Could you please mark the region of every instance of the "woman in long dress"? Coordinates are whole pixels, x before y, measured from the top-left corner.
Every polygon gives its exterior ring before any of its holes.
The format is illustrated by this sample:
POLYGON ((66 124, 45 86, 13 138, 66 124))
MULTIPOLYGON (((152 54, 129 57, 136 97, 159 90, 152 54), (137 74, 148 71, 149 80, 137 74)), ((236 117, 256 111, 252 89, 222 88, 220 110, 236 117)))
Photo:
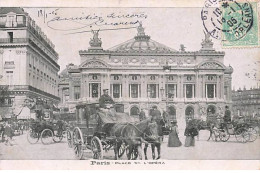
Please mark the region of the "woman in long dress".
POLYGON ((172 123, 171 121, 171 126, 170 131, 171 129, 169 136, 168 143, 168 147, 180 147, 182 144, 180 140, 179 139, 178 134, 177 121, 173 121, 172 123))
POLYGON ((195 146, 195 139, 194 137, 198 135, 198 131, 196 127, 190 122, 192 121, 189 121, 185 130, 184 134, 186 137, 185 141, 185 145, 184 146, 186 147, 195 146))

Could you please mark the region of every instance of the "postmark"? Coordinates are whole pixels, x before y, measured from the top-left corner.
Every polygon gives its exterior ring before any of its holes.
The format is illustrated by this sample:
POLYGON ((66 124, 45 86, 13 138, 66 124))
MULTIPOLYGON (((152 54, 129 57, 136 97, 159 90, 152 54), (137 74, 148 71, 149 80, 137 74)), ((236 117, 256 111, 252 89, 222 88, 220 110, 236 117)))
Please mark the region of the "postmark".
POLYGON ((221 40, 223 46, 233 45, 246 46, 250 45, 249 41, 253 43, 250 44, 258 44, 258 32, 257 9, 257 3, 255 2, 240 1, 240 2, 232 0, 207 0, 201 12, 201 20, 202 18, 204 28, 213 38, 221 40))
POLYGON ((224 30, 222 37, 222 47, 252 47, 259 46, 259 24, 258 17, 257 2, 246 2, 244 3, 232 2, 228 4, 229 8, 223 7, 222 13, 223 11, 223 16, 224 18, 229 19, 230 23, 225 22, 222 26, 223 32, 224 30), (240 16, 238 15, 242 16, 241 20, 240 21, 236 21, 236 17, 232 17, 235 16, 240 16))

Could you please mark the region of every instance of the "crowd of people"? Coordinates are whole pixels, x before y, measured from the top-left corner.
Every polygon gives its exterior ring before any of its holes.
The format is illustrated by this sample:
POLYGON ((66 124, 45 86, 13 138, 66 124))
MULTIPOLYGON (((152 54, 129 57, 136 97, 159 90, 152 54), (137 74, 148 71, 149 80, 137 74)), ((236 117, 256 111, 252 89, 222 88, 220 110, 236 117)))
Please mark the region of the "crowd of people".
POLYGON ((5 120, 0 122, 0 142, 4 142, 6 146, 12 146, 13 144, 13 138, 16 134, 15 133, 19 131, 19 134, 24 131, 29 129, 29 122, 27 121, 17 120, 19 121, 9 120, 5 120))

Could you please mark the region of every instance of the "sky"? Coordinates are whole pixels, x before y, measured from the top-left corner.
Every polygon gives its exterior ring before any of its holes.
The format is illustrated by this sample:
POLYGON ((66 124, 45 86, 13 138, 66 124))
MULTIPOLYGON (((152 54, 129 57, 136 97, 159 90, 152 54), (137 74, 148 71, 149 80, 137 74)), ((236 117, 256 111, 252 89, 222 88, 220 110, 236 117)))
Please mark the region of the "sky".
MULTIPOLYGON (((59 57, 58 63, 61 67, 61 71, 65 68, 67 64, 72 63, 79 66, 80 62, 79 50, 87 50, 89 46, 89 42, 92 37, 91 29, 96 30, 100 29, 99 33, 99 37, 103 41, 102 46, 105 50, 115 46, 133 38, 137 34, 136 25, 136 21, 141 21, 145 29, 145 33, 150 36, 154 40, 178 51, 181 44, 185 44, 186 51, 200 51, 202 39, 204 39, 204 27, 201 18, 201 12, 202 8, 24 8, 41 28, 41 29, 54 44, 59 57), (116 26, 114 24, 119 22, 124 22, 124 26, 122 23, 116 26)), ((214 38, 211 38, 214 43, 214 48, 218 51, 225 51, 224 63, 226 66, 231 65, 234 70, 232 77, 232 88, 237 89, 247 87, 245 88, 258 87, 257 80, 253 79, 253 75, 259 71, 260 59, 260 48, 228 48, 223 49, 221 46, 221 41, 214 38)), ((260 75, 257 75, 258 80, 260 75)))

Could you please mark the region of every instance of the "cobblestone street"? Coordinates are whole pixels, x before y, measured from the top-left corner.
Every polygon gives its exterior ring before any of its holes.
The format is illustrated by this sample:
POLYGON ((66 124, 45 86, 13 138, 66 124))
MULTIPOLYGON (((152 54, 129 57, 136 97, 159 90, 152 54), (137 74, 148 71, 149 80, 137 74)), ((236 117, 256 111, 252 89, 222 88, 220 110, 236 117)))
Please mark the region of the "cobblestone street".
MULTIPOLYGON (((207 141, 208 133, 207 131, 201 131, 200 136, 200 140, 196 139, 196 147, 186 147, 182 146, 177 148, 168 148, 167 145, 168 138, 165 135, 164 141, 162 147, 161 159, 172 160, 201 160, 214 159, 218 160, 237 159, 241 159, 245 160, 249 159, 253 159, 260 160, 260 139, 258 138, 255 142, 243 143, 238 143, 233 135, 228 142, 219 142, 207 141)), ((29 144, 26 138, 26 134, 19 136, 15 136, 13 141, 14 145, 12 146, 5 146, 4 143, 0 143, 0 159, 3 160, 75 160, 73 149, 68 147, 66 140, 67 139, 63 139, 61 143, 55 143, 48 145, 43 145, 40 141, 36 144, 29 144)), ((104 159, 110 160, 114 158, 113 150, 104 153, 104 159)), ((92 158, 92 154, 89 150, 85 155, 86 159, 92 158)), ((185 138, 181 135, 184 133, 180 132, 180 139, 184 145, 185 138)), ((151 159, 151 149, 149 146, 148 151, 148 158, 151 159)), ((126 159, 125 155, 120 159, 126 159)))

